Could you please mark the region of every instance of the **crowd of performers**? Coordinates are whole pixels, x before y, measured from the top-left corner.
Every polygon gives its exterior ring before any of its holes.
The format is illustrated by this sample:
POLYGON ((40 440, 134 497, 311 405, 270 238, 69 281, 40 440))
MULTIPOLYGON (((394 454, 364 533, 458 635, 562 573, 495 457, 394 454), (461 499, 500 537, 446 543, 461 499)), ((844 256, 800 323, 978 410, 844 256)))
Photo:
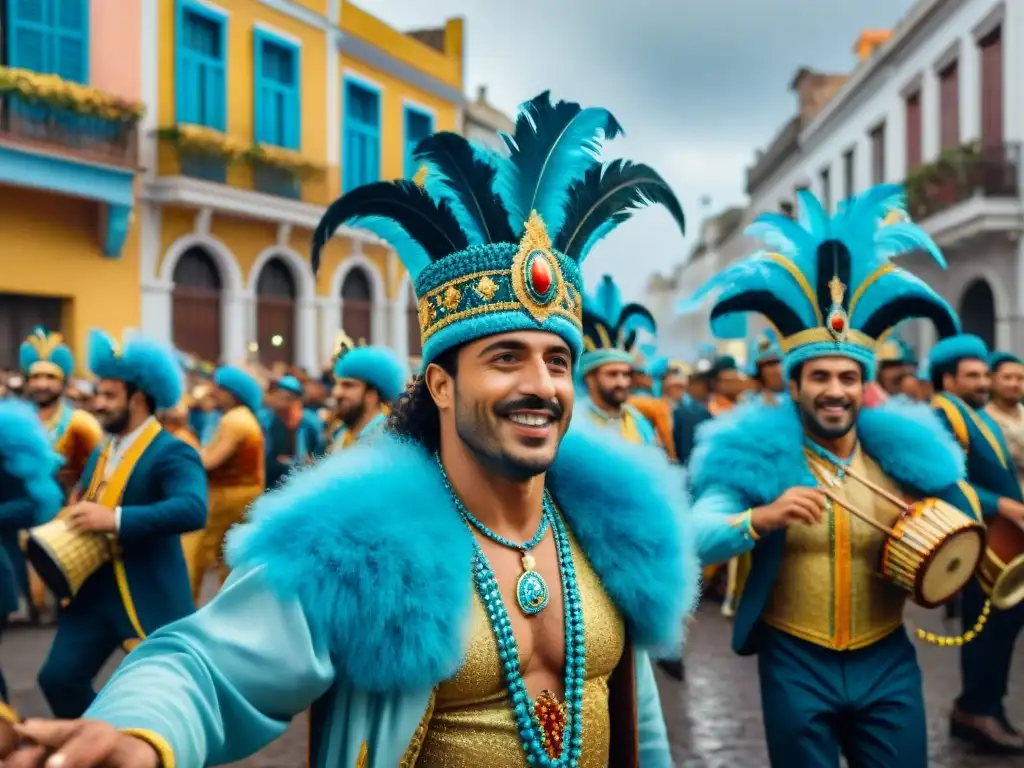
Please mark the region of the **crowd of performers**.
POLYGON ((221 367, 213 377, 220 418, 208 440, 160 417, 182 401, 182 370, 172 350, 138 335, 119 344, 99 331, 91 336, 86 366, 96 379, 95 421, 59 397, 73 362, 60 339, 42 332, 25 342, 25 371, 34 405, 0 402, 0 524, 17 549, 7 553, 11 608, 22 554, 58 602, 57 634, 38 681, 57 720, 23 720, 6 704, 0 724, 0 754, 6 766, 200 767, 242 760, 282 734, 295 715, 308 710, 311 767, 671 766, 672 760, 652 662, 682 678, 681 650, 703 570, 729 563, 725 612, 734 618, 734 652, 756 656, 771 765, 801 768, 927 766, 926 712, 914 639, 959 652, 964 687, 949 716, 951 734, 991 753, 1024 754, 1024 740, 1003 709, 1014 642, 1024 620, 1024 513, 1019 468, 1024 466, 1023 362, 962 333, 957 315, 937 293, 891 260, 913 250, 943 256, 904 212, 901 188, 879 185, 829 211, 803 191, 798 218, 763 213, 750 230, 766 247, 712 279, 689 303, 709 303, 712 332, 729 339, 754 316, 769 329, 753 342, 746 372, 727 356, 682 365, 639 347, 655 323, 646 308, 624 302, 610 277, 585 296, 582 266, 591 249, 638 208, 659 204, 683 227, 683 212, 671 189, 649 165, 600 159, 601 145, 622 131, 607 110, 551 101, 546 92, 523 105, 504 158, 445 132, 418 145, 416 180, 372 183, 331 204, 313 237, 312 270, 324 244, 341 225, 365 227, 391 244, 412 276, 419 304, 423 368, 411 379, 387 349, 347 346, 337 358, 335 398, 343 426, 326 449, 302 412, 298 382, 278 381, 269 413, 259 384, 241 368, 221 367), (934 608, 959 598, 964 633, 949 637, 904 628, 906 600, 934 608), (919 368, 894 330, 910 319, 933 324, 939 339, 919 368), (217 565, 226 579, 213 600, 195 610, 204 572, 217 565), (92 680, 119 646, 129 653, 97 696, 92 680))

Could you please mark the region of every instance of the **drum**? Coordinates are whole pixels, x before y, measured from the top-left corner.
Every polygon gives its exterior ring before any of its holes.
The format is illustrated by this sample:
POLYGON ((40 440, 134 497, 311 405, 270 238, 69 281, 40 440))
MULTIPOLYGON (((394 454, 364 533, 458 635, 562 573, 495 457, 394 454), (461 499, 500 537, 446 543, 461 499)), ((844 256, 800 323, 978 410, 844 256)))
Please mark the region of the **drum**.
POLYGON ((113 557, 109 538, 102 534, 76 532, 69 528, 65 520, 58 518, 29 530, 25 548, 26 557, 40 577, 59 600, 68 600, 74 597, 87 579, 113 557))
POLYGON ((933 498, 910 504, 893 527, 893 535, 888 538, 883 550, 882 573, 887 579, 911 593, 913 601, 926 608, 933 608, 948 602, 961 590, 975 573, 981 560, 985 543, 985 528, 979 522, 952 506, 938 499, 933 498))
POLYGON ((987 525, 987 543, 978 572, 978 580, 983 590, 989 597, 994 607, 1004 610, 1012 608, 1024 600, 1024 528, 1006 517, 998 516, 987 525))

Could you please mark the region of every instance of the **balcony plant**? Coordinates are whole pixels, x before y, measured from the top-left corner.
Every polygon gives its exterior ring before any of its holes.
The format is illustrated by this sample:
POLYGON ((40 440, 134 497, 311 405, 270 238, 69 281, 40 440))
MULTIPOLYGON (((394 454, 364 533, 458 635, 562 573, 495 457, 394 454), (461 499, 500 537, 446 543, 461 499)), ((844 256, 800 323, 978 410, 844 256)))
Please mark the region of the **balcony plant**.
POLYGON ((145 115, 145 107, 142 103, 129 100, 87 85, 67 81, 54 74, 43 74, 24 69, 0 67, 0 94, 17 96, 29 103, 43 104, 86 116, 93 116, 114 122, 136 123, 145 115))
POLYGON ((289 171, 301 177, 306 177, 322 170, 322 166, 306 157, 299 152, 273 145, 258 143, 249 150, 248 157, 252 161, 279 169, 289 171))
POLYGON ((157 132, 159 138, 170 142, 177 146, 181 151, 193 154, 219 157, 228 160, 236 160, 244 158, 250 150, 249 145, 230 136, 223 132, 207 126, 192 124, 180 124, 161 129, 157 132))

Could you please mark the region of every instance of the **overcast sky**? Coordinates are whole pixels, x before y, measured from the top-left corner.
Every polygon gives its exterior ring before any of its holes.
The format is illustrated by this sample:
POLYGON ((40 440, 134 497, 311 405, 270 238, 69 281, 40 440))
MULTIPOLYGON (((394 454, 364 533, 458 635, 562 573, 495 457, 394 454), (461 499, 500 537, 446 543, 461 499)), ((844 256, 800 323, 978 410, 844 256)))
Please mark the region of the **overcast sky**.
POLYGON ((624 126, 627 135, 606 146, 606 156, 623 156, 652 165, 672 184, 687 214, 687 238, 681 239, 668 214, 660 210, 641 213, 596 248, 585 264, 587 286, 592 287, 606 271, 614 275, 628 298, 640 298, 645 280, 653 271, 668 271, 688 253, 705 215, 744 201, 745 170, 757 148, 765 146, 797 107, 787 85, 800 65, 841 73, 854 67, 853 45, 861 29, 891 27, 914 0, 861 0, 849 3, 808 0, 645 0, 635 3, 607 0, 356 0, 357 4, 400 30, 439 25, 449 16, 466 17, 466 93, 475 97, 477 84, 487 84, 490 101, 512 115, 518 104, 549 88, 554 98, 608 107, 624 126), (710 207, 700 205, 704 196, 711 198, 710 207))

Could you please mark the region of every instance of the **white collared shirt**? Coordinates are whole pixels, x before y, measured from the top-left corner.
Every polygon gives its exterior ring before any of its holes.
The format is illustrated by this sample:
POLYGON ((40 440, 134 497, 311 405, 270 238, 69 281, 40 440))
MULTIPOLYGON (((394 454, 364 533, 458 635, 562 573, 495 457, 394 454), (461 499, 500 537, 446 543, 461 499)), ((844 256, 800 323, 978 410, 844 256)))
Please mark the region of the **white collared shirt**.
MULTIPOLYGON (((137 441, 144 430, 148 427, 151 422, 155 421, 155 417, 151 416, 135 429, 124 435, 109 437, 110 452, 104 468, 104 480, 108 480, 117 468, 132 445, 137 441)), ((121 507, 117 506, 115 510, 115 530, 119 532, 121 521, 121 507)))

